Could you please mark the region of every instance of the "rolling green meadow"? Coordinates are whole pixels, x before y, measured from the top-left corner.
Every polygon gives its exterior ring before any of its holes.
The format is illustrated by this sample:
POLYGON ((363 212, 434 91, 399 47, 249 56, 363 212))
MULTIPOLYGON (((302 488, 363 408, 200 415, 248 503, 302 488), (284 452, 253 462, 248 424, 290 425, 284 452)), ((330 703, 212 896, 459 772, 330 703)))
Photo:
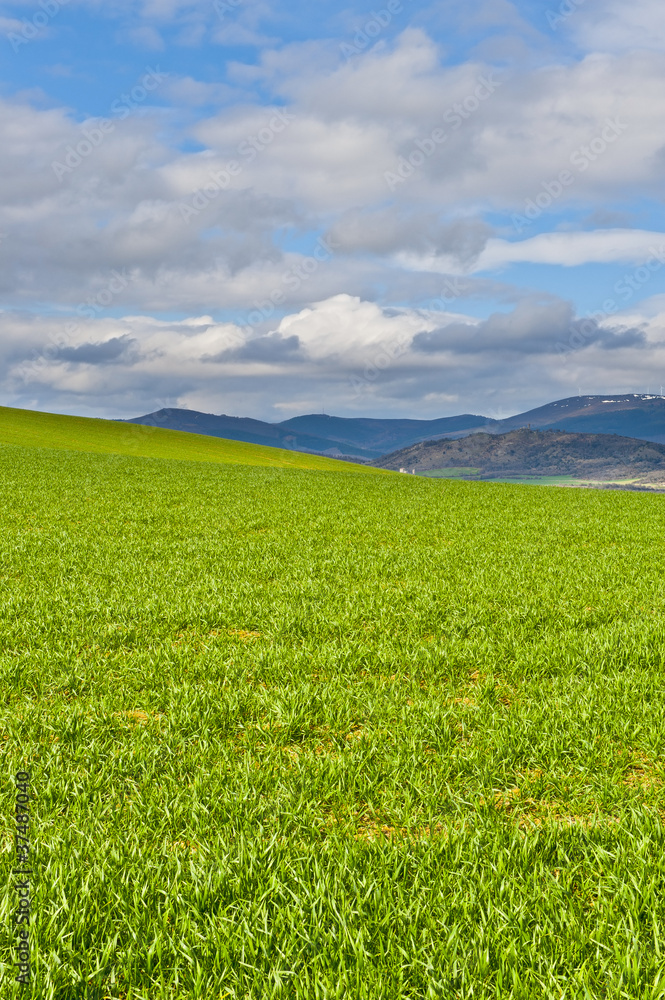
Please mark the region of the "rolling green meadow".
POLYGON ((0 536, 0 867, 0 998, 180 1000, 385 1000, 451 998, 653 998, 665 996, 665 497, 654 495, 418 478, 189 435, 169 454, 166 438, 122 425, 76 431, 59 417, 28 434, 15 417, 0 429, 2 520, 0 536), (32 773, 33 986, 14 984, 13 775, 23 768, 32 773))
MULTIPOLYGON (((10 408, 0 406, 0 443, 84 452, 212 463, 235 464, 280 468, 294 468, 327 471, 339 470, 341 462, 323 456, 292 451, 149 426, 10 408)), ((357 471, 379 475, 378 470, 352 466, 357 471)))

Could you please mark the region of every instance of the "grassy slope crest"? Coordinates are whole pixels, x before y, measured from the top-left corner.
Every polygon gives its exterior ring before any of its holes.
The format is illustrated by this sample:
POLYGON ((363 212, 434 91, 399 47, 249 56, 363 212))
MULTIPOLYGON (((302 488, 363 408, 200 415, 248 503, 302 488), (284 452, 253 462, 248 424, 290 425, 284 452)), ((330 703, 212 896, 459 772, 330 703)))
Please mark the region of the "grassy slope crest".
POLYGON ((15 445, 69 450, 83 452, 213 463, 248 465, 278 468, 293 468, 317 471, 373 472, 377 470, 320 456, 305 454, 272 447, 140 425, 120 423, 113 421, 40 412, 15 408, 0 407, 0 443, 15 445))

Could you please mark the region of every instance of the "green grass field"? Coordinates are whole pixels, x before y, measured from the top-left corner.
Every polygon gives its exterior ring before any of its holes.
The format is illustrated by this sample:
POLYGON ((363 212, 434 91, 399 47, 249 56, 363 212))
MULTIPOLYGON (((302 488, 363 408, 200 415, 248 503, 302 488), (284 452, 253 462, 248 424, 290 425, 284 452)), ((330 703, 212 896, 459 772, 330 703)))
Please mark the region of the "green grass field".
POLYGON ((535 475, 525 476, 515 477, 498 477, 492 481, 498 483, 527 484, 533 485, 595 487, 608 486, 616 486, 640 484, 640 480, 636 478, 628 479, 624 478, 611 480, 603 479, 590 479, 567 475, 539 476, 535 475))
POLYGON ((589 485, 595 482, 600 485, 600 481, 584 480, 568 475, 538 476, 536 475, 526 476, 518 477, 497 477, 494 482, 521 484, 543 485, 566 486, 576 486, 589 485))
MULTIPOLYGON (((585 487, 616 486, 640 484, 640 480, 636 478, 629 479, 601 480, 588 479, 567 475, 524 475, 511 477, 505 476, 489 477, 482 481, 497 483, 538 485, 551 486, 574 486, 585 487)), ((478 468, 466 467, 450 467, 441 469, 436 469, 418 473, 419 476, 435 479, 454 479, 465 478, 474 479, 482 471, 478 468)), ((653 484, 653 489, 658 489, 658 484, 653 484)))
POLYGON ((443 479, 454 478, 462 478, 468 476, 475 476, 480 472, 480 468, 468 467, 446 467, 448 468, 437 469, 426 471, 418 474, 427 478, 443 479))
POLYGON ((0 447, 2 490, 0 708, 0 997, 73 998, 375 1000, 454 998, 655 998, 665 996, 665 508, 659 496, 432 480, 404 475, 358 475, 357 467, 335 465, 335 472, 5 446, 0 447), (13 774, 23 767, 32 771, 35 883, 33 901, 34 987, 12 984, 13 774))

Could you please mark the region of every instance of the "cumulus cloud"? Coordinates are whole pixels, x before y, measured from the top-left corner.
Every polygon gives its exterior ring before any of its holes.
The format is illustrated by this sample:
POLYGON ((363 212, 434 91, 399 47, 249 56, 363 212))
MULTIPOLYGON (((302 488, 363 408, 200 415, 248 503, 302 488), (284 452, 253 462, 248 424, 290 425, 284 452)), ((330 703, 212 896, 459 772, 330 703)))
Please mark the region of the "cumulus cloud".
POLYGON ((137 347, 137 340, 127 335, 112 337, 105 341, 96 343, 90 342, 81 344, 75 347, 69 346, 57 347, 52 354, 55 360, 80 364, 86 364, 97 365, 109 362, 116 362, 123 358, 129 363, 131 347, 137 347))
POLYGON ((457 219, 453 221, 443 219, 432 212, 420 209, 410 212, 395 206, 373 210, 352 210, 343 214, 331 228, 330 234, 345 252, 365 251, 382 255, 400 252, 424 253, 438 257, 455 260, 461 265, 467 265, 477 259, 485 247, 493 229, 481 219, 457 219))
POLYGON ((256 361, 270 363, 275 363, 283 361, 291 362, 303 359, 299 356, 300 340, 296 335, 285 337, 277 331, 268 334, 253 338, 236 349, 229 349, 211 357, 204 356, 201 360, 210 362, 245 361, 256 361))
POLYGON ((510 313, 494 313, 487 320, 473 324, 456 322, 434 330, 417 334, 412 342, 414 350, 428 354, 434 354, 446 351, 460 353, 514 352, 521 355, 534 354, 548 354, 596 345, 606 349, 645 347, 646 339, 643 329, 601 325, 596 318, 577 319, 570 303, 556 301, 546 304, 524 300, 510 313))

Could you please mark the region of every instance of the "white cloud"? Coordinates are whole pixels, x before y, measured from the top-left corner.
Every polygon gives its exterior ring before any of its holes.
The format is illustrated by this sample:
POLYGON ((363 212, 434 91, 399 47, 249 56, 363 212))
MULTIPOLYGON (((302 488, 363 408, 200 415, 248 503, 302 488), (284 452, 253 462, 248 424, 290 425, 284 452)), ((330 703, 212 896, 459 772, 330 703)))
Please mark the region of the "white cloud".
POLYGON ((297 335, 309 357, 315 361, 335 364, 342 368, 369 362, 374 354, 386 351, 389 357, 398 356, 401 345, 406 349, 414 335, 425 328, 431 327, 433 323, 412 310, 403 309, 389 315, 375 303, 365 302, 354 296, 340 294, 283 319, 277 329, 286 335, 297 335))
POLYGON ((197 106, 215 104, 222 104, 229 101, 232 97, 237 96, 237 92, 227 85, 219 83, 204 83, 189 76, 184 77, 171 77, 165 87, 164 92, 170 100, 181 106, 197 106))
POLYGON ((159 31, 152 25, 143 25, 130 29, 127 33, 127 38, 134 44, 147 50, 156 52, 165 50, 165 43, 163 38, 159 31))
POLYGON ((542 233, 528 239, 511 241, 491 237, 473 260, 465 262, 452 251, 422 253, 402 252, 396 256, 402 266, 417 271, 428 271, 440 274, 476 274, 484 272, 500 272, 502 268, 518 263, 553 265, 575 267, 590 263, 624 263, 640 265, 648 260, 657 265, 654 270, 660 270, 665 259, 665 232, 608 228, 603 230, 542 233))
MULTIPOLYGON (((582 46, 589 51, 622 52, 634 49, 665 49, 665 19, 661 0, 631 0, 630 4, 622 0, 587 0, 576 12, 555 23, 556 30, 570 30, 582 46)), ((555 16, 560 5, 556 2, 550 5, 555 16)))
POLYGON ((4 35, 8 35, 11 33, 19 32, 23 25, 22 21, 18 19, 9 17, 0 16, 0 32, 4 35))
POLYGON ((473 271, 492 271, 513 263, 521 262, 556 265, 572 267, 590 263, 641 263, 656 254, 665 262, 665 233, 623 229, 605 229, 589 232, 566 232, 546 233, 524 240, 512 242, 500 239, 490 239, 473 266, 473 271))

